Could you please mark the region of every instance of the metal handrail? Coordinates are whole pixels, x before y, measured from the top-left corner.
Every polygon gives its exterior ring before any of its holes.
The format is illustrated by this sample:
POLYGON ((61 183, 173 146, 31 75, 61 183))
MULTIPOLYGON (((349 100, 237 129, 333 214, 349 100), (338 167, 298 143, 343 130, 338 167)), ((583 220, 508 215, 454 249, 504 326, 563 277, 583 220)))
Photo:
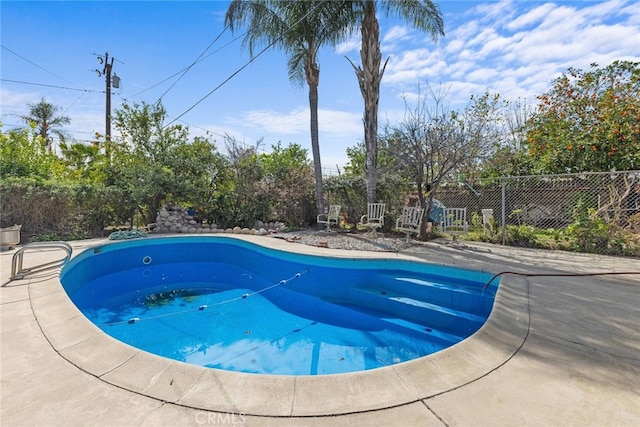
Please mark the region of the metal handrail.
POLYGON ((11 275, 9 281, 22 279, 29 275, 60 267, 70 260, 72 253, 72 248, 68 243, 60 241, 53 241, 51 242, 35 242, 26 244, 13 255, 12 262, 11 275), (25 251, 30 249, 38 250, 47 249, 61 249, 66 251, 66 256, 63 258, 32 267, 23 269, 23 259, 25 251))

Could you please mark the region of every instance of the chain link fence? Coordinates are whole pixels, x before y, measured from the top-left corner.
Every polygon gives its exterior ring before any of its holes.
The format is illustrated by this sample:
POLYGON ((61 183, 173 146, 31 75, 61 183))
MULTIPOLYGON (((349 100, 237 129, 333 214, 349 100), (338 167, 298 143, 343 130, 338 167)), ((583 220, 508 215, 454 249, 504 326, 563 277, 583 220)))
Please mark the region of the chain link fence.
POLYGON ((621 255, 640 256, 640 171, 593 173, 508 177, 486 180, 447 182, 440 186, 433 196, 448 208, 466 208, 470 232, 477 232, 486 240, 521 246, 544 247, 621 255))

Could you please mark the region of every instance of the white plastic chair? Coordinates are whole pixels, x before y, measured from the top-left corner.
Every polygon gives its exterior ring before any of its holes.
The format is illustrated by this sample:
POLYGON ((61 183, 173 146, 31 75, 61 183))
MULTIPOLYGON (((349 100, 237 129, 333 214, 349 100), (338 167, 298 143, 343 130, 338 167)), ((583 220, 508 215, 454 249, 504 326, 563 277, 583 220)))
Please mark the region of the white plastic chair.
POLYGON ((441 224, 442 232, 453 236, 461 234, 466 234, 468 230, 468 223, 466 217, 466 208, 445 208, 443 212, 443 219, 441 224))
POLYGON ((379 228, 384 227, 384 221, 385 203, 369 203, 367 207, 367 214, 362 216, 360 221, 360 225, 369 229, 374 232, 379 228))
POLYGON ((405 232, 407 241, 410 239, 410 234, 414 233, 417 235, 419 235, 424 212, 424 208, 412 207, 403 207, 402 215, 397 219, 396 224, 396 230, 400 232, 405 232))
POLYGON ((330 226, 331 228, 331 224, 338 225, 340 218, 340 213, 341 205, 330 205, 328 213, 324 213, 317 216, 317 223, 322 224, 326 224, 326 231, 331 231, 330 226))

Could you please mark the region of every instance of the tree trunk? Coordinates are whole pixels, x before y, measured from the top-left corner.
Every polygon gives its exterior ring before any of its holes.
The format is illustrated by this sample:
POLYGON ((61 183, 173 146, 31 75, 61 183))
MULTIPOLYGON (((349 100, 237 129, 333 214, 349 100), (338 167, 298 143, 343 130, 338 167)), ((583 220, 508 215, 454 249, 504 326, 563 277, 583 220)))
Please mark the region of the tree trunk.
POLYGON ((324 214, 324 209, 323 180, 319 143, 318 108, 318 96, 319 74, 319 68, 313 60, 309 59, 306 66, 306 75, 309 88, 310 124, 311 140, 316 186, 316 202, 317 214, 324 214))
POLYGON ((381 58, 379 35, 379 24, 377 19, 375 1, 367 2, 367 11, 362 23, 362 43, 361 50, 362 70, 356 70, 359 79, 360 87, 364 102, 364 131, 366 154, 365 168, 367 203, 376 203, 377 174, 377 156, 378 152, 377 139, 379 92, 380 84, 384 70, 380 68, 381 58))

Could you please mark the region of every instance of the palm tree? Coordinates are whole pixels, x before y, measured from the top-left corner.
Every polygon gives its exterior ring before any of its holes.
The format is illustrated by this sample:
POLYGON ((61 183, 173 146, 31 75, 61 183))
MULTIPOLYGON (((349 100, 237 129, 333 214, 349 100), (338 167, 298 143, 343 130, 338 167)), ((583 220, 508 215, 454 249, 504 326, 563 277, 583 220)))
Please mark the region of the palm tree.
POLYGON ((316 186, 316 206, 319 213, 324 213, 324 202, 318 130, 318 91, 320 70, 317 60, 318 51, 324 45, 337 43, 346 30, 346 25, 339 25, 332 12, 339 6, 340 2, 322 1, 233 0, 226 13, 225 22, 233 31, 242 25, 248 28, 242 45, 248 46, 252 57, 256 46, 260 43, 269 47, 281 48, 289 57, 288 64, 289 79, 296 84, 308 83, 309 91, 310 123, 311 140, 316 186))
POLYGON ((392 15, 410 22, 415 28, 429 32, 434 40, 439 36, 444 36, 443 22, 441 14, 437 6, 430 0, 407 0, 397 1, 357 0, 349 2, 343 2, 344 11, 351 14, 352 24, 359 23, 362 37, 360 54, 363 66, 357 66, 349 60, 356 73, 364 103, 364 130, 366 154, 365 171, 366 179, 367 203, 374 203, 376 199, 377 173, 377 136, 379 92, 380 85, 388 59, 382 67, 379 34, 379 24, 376 15, 377 7, 379 3, 386 17, 392 15))
POLYGON ((34 124, 37 132, 42 138, 44 148, 51 153, 53 149, 50 133, 55 134, 63 143, 66 139, 66 134, 60 130, 55 128, 70 124, 70 118, 66 116, 61 116, 56 114, 63 108, 54 105, 45 101, 44 96, 39 103, 33 104, 28 104, 29 108, 29 115, 18 116, 29 125, 34 124))

